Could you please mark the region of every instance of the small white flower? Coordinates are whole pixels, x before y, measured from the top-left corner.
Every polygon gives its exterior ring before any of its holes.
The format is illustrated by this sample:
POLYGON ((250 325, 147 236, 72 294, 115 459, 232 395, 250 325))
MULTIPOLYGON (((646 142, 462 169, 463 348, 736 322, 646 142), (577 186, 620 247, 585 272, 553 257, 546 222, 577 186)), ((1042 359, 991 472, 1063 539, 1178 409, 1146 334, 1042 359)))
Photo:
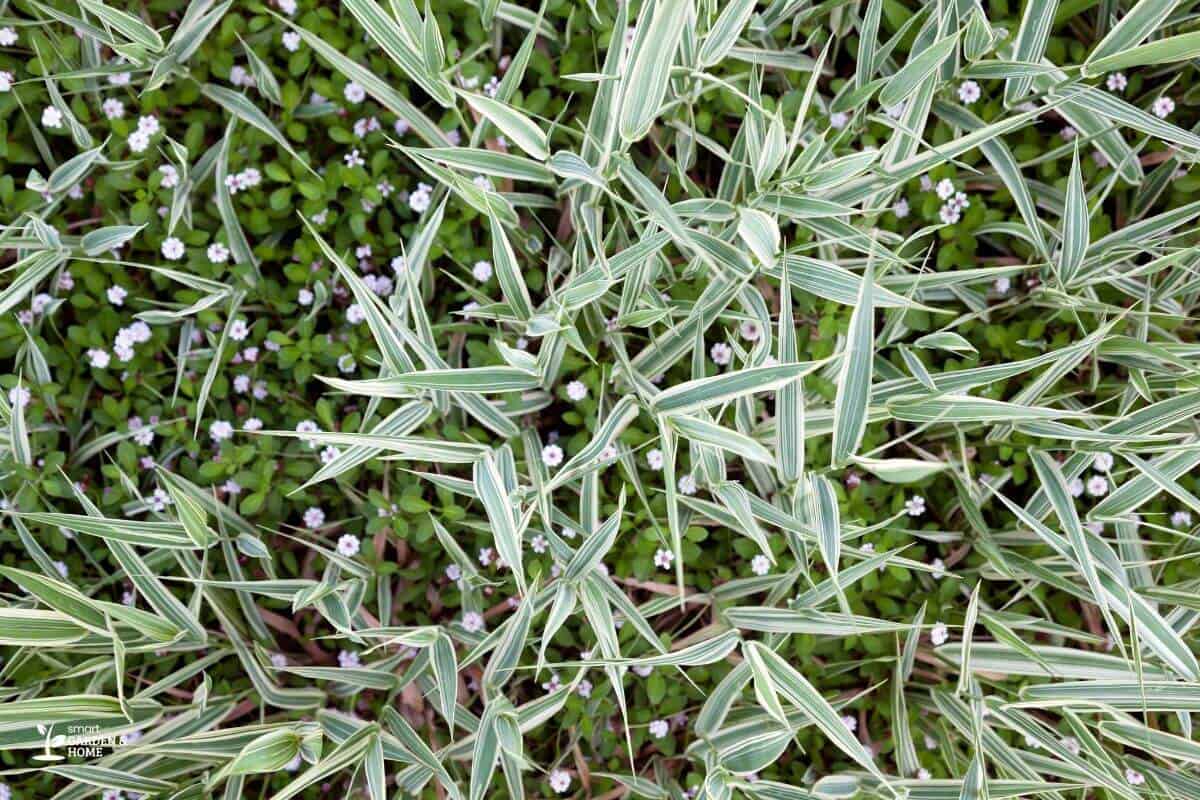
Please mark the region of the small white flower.
POLYGON ((1179 510, 1172 513, 1170 520, 1171 525, 1178 529, 1183 529, 1191 527, 1192 523, 1192 516, 1190 512, 1183 510, 1179 510))
POLYGON ((1152 106, 1153 113, 1160 118, 1165 119, 1175 110, 1175 103, 1171 97, 1163 96, 1155 100, 1152 106))
POLYGON ((228 334, 230 338, 236 341, 242 341, 249 335, 249 328, 244 319, 238 318, 229 325, 228 334))
POLYGON ((247 189, 256 187, 261 183, 262 177, 261 172, 257 169, 253 167, 249 167, 236 175, 236 180, 240 189, 247 189))
POLYGON ((9 26, 0 28, 0 46, 9 47, 15 44, 18 40, 18 34, 14 28, 9 26))
POLYGON ((1111 453, 1102 452, 1095 455, 1093 462, 1093 467, 1098 471, 1107 473, 1110 472, 1114 464, 1114 458, 1111 453))
POLYGON ((556 444, 548 444, 542 448, 542 460, 545 465, 549 467, 556 467, 562 464, 564 457, 563 449, 556 444))
POLYGON ((1145 778, 1143 774, 1131 768, 1126 768, 1125 773, 1125 780, 1132 786, 1139 786, 1145 783, 1145 778))
POLYGON ((664 456, 660 449, 653 449, 647 452, 647 465, 651 470, 658 471, 662 469, 664 465, 664 456))
POLYGON ((209 429, 210 436, 215 442, 219 442, 231 438, 234 432, 232 424, 227 421, 218 420, 211 423, 209 429))
POLYGON ((475 633, 483 630, 485 626, 485 622, 483 617, 480 613, 473 611, 469 611, 464 614, 462 622, 463 628, 470 633, 475 633))
MULTIPOLYGON (((580 696, 585 698, 590 697, 593 689, 593 685, 590 681, 585 679, 578 684, 576 691, 580 696)), ((586 660, 591 658, 591 654, 589 650, 585 656, 582 652, 580 656, 586 660)))
POLYGON ((697 492, 697 483, 694 477, 690 473, 680 477, 677 484, 677 487, 680 493, 690 496, 697 492))
POLYGON ((949 631, 947 626, 943 623, 939 621, 934 626, 931 631, 931 641, 935 646, 939 646, 945 643, 949 638, 949 631))
POLYGON ((493 272, 493 268, 491 263, 485 260, 480 260, 475 263, 472 269, 472 273, 474 277, 478 282, 483 283, 487 282, 492 276, 493 272))
POLYGON ((57 129, 62 127, 63 119, 63 114, 55 107, 49 106, 44 108, 41 119, 41 123, 43 127, 51 129, 57 129))
POLYGON ((243 430, 251 432, 258 431, 262 429, 264 425, 260 419, 256 417, 250 417, 243 425, 243 430))
POLYGON ((408 203, 411 209, 418 214, 423 213, 430 207, 432 199, 431 195, 432 189, 427 184, 421 183, 416 191, 412 192, 409 197, 408 203))
POLYGON ((739 333, 746 341, 757 341, 761 335, 761 331, 757 323, 750 321, 743 321, 739 326, 739 333))
POLYGON ((352 557, 358 554, 361 547, 361 543, 358 537, 351 534, 344 534, 339 539, 337 543, 337 551, 343 556, 348 557, 352 557))
POLYGON ((940 180, 936 185, 935 190, 938 197, 943 200, 947 200, 953 196, 955 192, 954 184, 949 178, 940 180))
POLYGON ((160 131, 160 124, 157 118, 152 115, 139 116, 137 130, 144 133, 149 137, 152 137, 160 131))
POLYGON ((343 94, 346 100, 353 104, 359 104, 365 99, 366 95, 365 89, 356 82, 352 81, 346 84, 343 94))
POLYGON ((932 570, 932 577, 937 580, 942 579, 945 575, 945 564, 941 558, 935 558, 931 564, 932 570))
POLYGON ((927 781, 932 779, 932 775, 928 769, 922 767, 918 770, 917 775, 917 779, 921 781, 927 781))
POLYGON ((978 84, 972 80, 968 80, 959 85, 958 92, 958 96, 962 102, 969 105, 978 101, 981 95, 981 90, 978 84))
POLYGON ((553 769, 549 775, 549 784, 554 791, 559 794, 564 794, 569 790, 571 782, 571 777, 569 773, 562 769, 553 769))
POLYGON ((87 354, 91 367, 98 369, 103 369, 107 367, 111 361, 111 357, 108 352, 102 349, 88 349, 87 354))
POLYGON ((732 358, 732 348, 724 342, 720 342, 713 345, 710 351, 710 355, 714 363, 719 366, 725 366, 729 364, 732 358))
POLYGON ((313 292, 306 288, 301 288, 298 293, 297 302, 302 306, 310 306, 314 300, 314 296, 313 292))
POLYGON ((1077 477, 1070 480, 1068 484, 1068 492, 1074 497, 1079 497, 1083 494, 1085 487, 1082 478, 1077 477))
POLYGON ((340 356, 337 361, 337 366, 340 372, 345 373, 350 373, 354 371, 356 367, 356 363, 352 354, 347 353, 340 356))
POLYGON ((176 237, 169 237, 161 244, 161 251, 164 257, 170 260, 178 260, 184 255, 185 247, 182 241, 176 237))
POLYGON ((486 547, 479 550, 478 559, 481 565, 485 567, 489 566, 495 558, 494 550, 490 547, 486 547))
POLYGON ((236 65, 231 68, 229 81, 236 86, 248 87, 252 87, 256 84, 253 77, 242 65, 236 65))
MULTIPOLYGON (((304 420, 296 425, 295 430, 299 433, 315 433, 320 432, 320 428, 316 422, 312 420, 304 420)), ((310 440, 307 442, 310 449, 315 448, 317 443, 310 440)))
POLYGON ((206 254, 211 264, 218 264, 227 262, 231 254, 230 250, 223 244, 219 242, 214 242, 207 247, 206 254))
POLYGON ((114 284, 106 290, 106 297, 111 305, 116 306, 122 306, 128 294, 127 290, 122 286, 114 284))
POLYGON ((1007 295, 1011 288, 1011 280, 1007 277, 999 277, 993 283, 993 291, 1000 295, 1007 295))
POLYGON ((574 539, 578 533, 572 529, 567 527, 563 527, 560 531, 560 536, 564 539, 569 541, 574 539))
POLYGON ((841 130, 847 125, 849 118, 847 114, 839 111, 829 115, 829 125, 836 130, 841 130))
POLYGON ((122 101, 116 98, 107 98, 102 105, 102 111, 107 119, 119 119, 124 117, 125 113, 125 107, 122 101))
POLYGON ((548 541, 545 536, 538 534, 532 539, 530 544, 533 551, 538 554, 541 554, 545 552, 548 546, 548 541))
POLYGON ((65 562, 61 561, 55 561, 53 563, 56 570, 63 579, 67 578, 69 574, 69 569, 65 562))
POLYGON ((277 4, 282 12, 289 16, 293 16, 297 10, 297 5, 296 0, 277 0, 277 4))
POLYGON ((892 209, 894 215, 899 219, 903 219, 909 216, 910 212, 910 205, 906 198, 901 197, 897 200, 892 209))
POLYGON ((164 511, 166 507, 172 503, 169 493, 160 487, 155 489, 150 500, 150 505, 155 512, 160 512, 164 511))
POLYGON ((582 401, 586 397, 588 392, 587 387, 582 381, 575 380, 568 383, 566 389, 568 398, 574 402, 582 401))
POLYGON ((654 555, 654 564, 661 569, 666 570, 671 569, 675 556, 673 552, 667 549, 659 548, 654 555))
POLYGON ((355 135, 359 138, 364 138, 370 133, 380 129, 380 124, 376 117, 366 117, 360 119, 355 122, 353 127, 355 135))
POLYGON ((365 160, 361 155, 359 150, 356 148, 343 156, 344 163, 349 168, 361 167, 365 164, 365 160))
POLYGON ((159 166, 158 170, 162 175, 160 185, 164 188, 173 188, 178 185, 179 179, 178 170, 173 165, 166 164, 159 166))
POLYGON ((346 314, 346 318, 349 323, 354 325, 358 325, 366 319, 366 315, 361 305, 354 303, 347 308, 346 314))
POLYGON ((852 715, 847 714, 841 717, 841 721, 848 731, 855 732, 858 726, 858 720, 852 715))
POLYGON ((1079 134, 1072 126, 1068 125, 1061 128, 1059 135, 1065 141, 1071 141, 1079 134))
POLYGON ((283 33, 281 38, 284 48, 290 52, 296 52, 300 48, 301 42, 301 38, 300 34, 294 31, 288 31, 283 33))
MULTIPOLYGON (((138 426, 133 437, 135 443, 141 446, 146 447, 150 446, 154 441, 155 435, 153 428, 148 426, 142 427, 138 426)), ((131 429, 134 427, 131 422, 131 429)))
POLYGON ((453 563, 446 567, 445 574, 448 579, 456 582, 462 578, 462 571, 460 565, 453 563))
POLYGON ((313 506, 307 509, 303 515, 303 519, 305 526, 311 529, 316 529, 322 526, 325 521, 325 513, 321 508, 313 506))
POLYGON ((948 203, 939 209, 939 217, 943 224, 948 225, 953 225, 958 223, 961 219, 961 211, 952 204, 948 203))
POLYGON ((1107 480, 1104 476, 1098 474, 1093 476, 1087 481, 1086 488, 1087 494, 1093 497, 1101 497, 1108 493, 1109 488, 1107 480))
POLYGON ((754 574, 758 576, 764 576, 769 573, 771 566, 769 558, 765 555, 760 553, 754 556, 751 562, 751 569, 754 574))
POLYGON ((1128 81, 1125 75, 1120 72, 1109 73, 1106 79, 1106 86, 1109 91, 1116 92, 1122 92, 1126 89, 1128 81))
POLYGON ((648 731, 655 739, 660 739, 668 735, 669 731, 669 723, 667 720, 657 719, 648 724, 648 731))
POLYGON ((341 650, 338 655, 338 660, 340 668, 356 668, 361 666, 361 657, 359 653, 353 651, 341 650))
POLYGON ((1073 737, 1065 737, 1060 742, 1064 749, 1065 749, 1074 756, 1078 756, 1081 751, 1081 746, 1078 740, 1073 737))
POLYGON ((905 511, 909 516, 916 517, 923 515, 926 509, 926 504, 924 498, 919 495, 914 495, 905 502, 905 511))

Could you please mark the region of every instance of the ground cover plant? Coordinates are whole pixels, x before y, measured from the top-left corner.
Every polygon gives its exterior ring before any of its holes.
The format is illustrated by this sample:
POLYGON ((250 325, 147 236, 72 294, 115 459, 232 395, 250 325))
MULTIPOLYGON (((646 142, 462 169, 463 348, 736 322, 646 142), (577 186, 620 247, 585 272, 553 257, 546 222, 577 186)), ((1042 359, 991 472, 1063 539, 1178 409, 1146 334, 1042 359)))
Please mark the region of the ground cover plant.
POLYGON ((1175 0, 941 1, 732 0, 387 2, 26 0, 0 6, 0 800, 39 798, 755 798, 1200 798, 1192 712, 1200 711, 1197 309, 1197 4, 1175 0))

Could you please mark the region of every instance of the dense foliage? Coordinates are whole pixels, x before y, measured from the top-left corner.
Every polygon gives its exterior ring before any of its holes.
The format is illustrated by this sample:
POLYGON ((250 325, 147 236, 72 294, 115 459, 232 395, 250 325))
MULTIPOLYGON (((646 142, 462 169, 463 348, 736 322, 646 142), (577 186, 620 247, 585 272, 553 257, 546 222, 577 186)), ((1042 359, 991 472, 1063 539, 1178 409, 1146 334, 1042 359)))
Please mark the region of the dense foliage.
POLYGON ((1200 798, 1191 712, 1200 711, 1200 582, 1193 515, 1200 514, 1196 242, 1196 3, 1173 0, 997 0, 547 1, 541 9, 498 0, 412 2, 16 0, 0 8, 0 798, 390 797, 807 798, 1200 798))

